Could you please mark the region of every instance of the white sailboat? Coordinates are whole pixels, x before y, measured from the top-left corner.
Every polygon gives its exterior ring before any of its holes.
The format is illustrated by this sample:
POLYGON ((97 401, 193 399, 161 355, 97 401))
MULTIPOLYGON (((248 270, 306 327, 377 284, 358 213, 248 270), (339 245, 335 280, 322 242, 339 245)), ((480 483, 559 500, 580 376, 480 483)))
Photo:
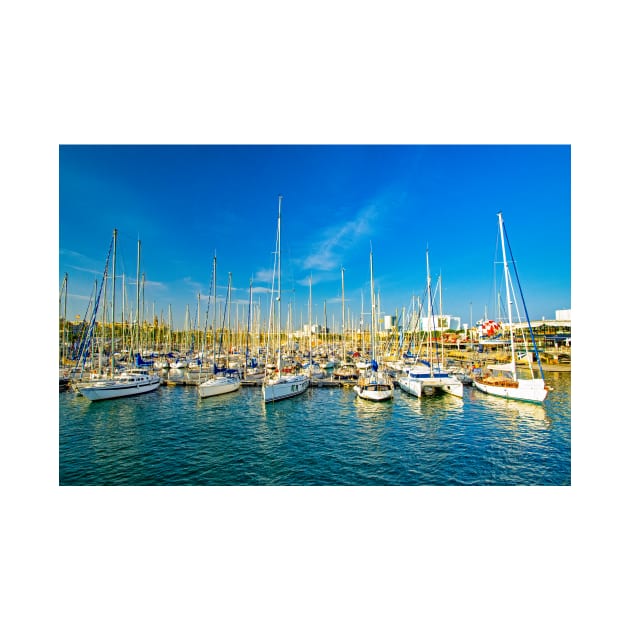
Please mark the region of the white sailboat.
MULTIPOLYGON (((507 304, 511 359, 509 363, 501 364, 487 365, 483 374, 473 377, 473 386, 485 393, 504 398, 537 403, 543 403, 549 390, 545 384, 543 371, 539 358, 538 362, 541 378, 534 378, 533 367, 530 353, 525 351, 523 358, 527 359, 530 378, 520 378, 517 372, 516 363, 517 359, 514 332, 512 306, 516 305, 517 315, 520 319, 506 253, 506 243, 507 237, 503 220, 502 213, 498 213, 506 296, 507 304)), ((534 351, 538 358, 538 354, 533 334, 529 326, 530 333, 534 351)), ((525 316, 529 325, 529 318, 523 301, 525 316)), ((518 277, 512 255, 512 261, 515 271, 515 275, 518 283, 518 277)))
MULTIPOLYGON (((160 386, 161 382, 159 375, 152 374, 146 369, 142 368, 130 369, 118 374, 115 373, 114 360, 114 354, 115 298, 115 281, 117 230, 114 228, 113 237, 112 280, 112 307, 111 354, 110 374, 109 378, 96 379, 83 383, 77 383, 76 388, 77 392, 91 401, 96 401, 138 395, 154 391, 160 386)), ((138 242, 138 253, 141 248, 138 242)))
POLYGON ((205 398, 237 391, 240 387, 241 383, 237 370, 228 370, 228 374, 224 375, 215 375, 209 379, 198 385, 198 394, 200 398, 205 398))
POLYGON ((325 376, 325 372, 322 368, 320 364, 314 361, 313 356, 312 324, 312 276, 309 280, 309 322, 308 327, 309 331, 308 340, 308 362, 302 365, 301 373, 306 375, 310 379, 321 379, 325 376))
POLYGON ((341 345, 341 360, 340 364, 334 367, 333 374, 333 378, 339 380, 356 380, 359 376, 359 370, 355 363, 349 359, 346 352, 345 341, 346 328, 345 321, 345 299, 344 276, 345 270, 343 267, 341 270, 342 306, 341 345))
POLYGON ((160 386, 161 380, 158 375, 152 375, 148 370, 139 368, 133 368, 115 375, 111 378, 107 379, 100 379, 85 383, 79 383, 76 388, 79 393, 91 401, 97 401, 128 396, 132 396, 147 393, 154 391, 160 386))
POLYGON ((419 358, 417 363, 406 371, 406 375, 398 379, 398 383, 401 389, 407 393, 420 398, 424 395, 431 394, 441 391, 462 398, 463 396, 463 383, 458 379, 445 371, 443 366, 444 360, 436 360, 437 351, 434 353, 433 331, 435 330, 432 302, 432 293, 429 260, 429 253, 427 248, 426 253, 427 285, 427 304, 428 316, 427 320, 428 338, 428 355, 426 361, 419 358))
MULTIPOLYGON (((233 392, 239 389, 241 385, 240 378, 238 374, 238 370, 226 370, 224 374, 219 374, 215 372, 211 377, 197 386, 198 394, 200 398, 205 398, 233 392)), ((213 327, 213 349, 212 370, 216 371, 216 270, 216 254, 213 260, 213 282, 214 304, 213 327)), ((230 299, 231 279, 231 274, 228 281, 228 295, 227 304, 229 304, 230 299)))
POLYGON ((305 392, 309 386, 309 377, 304 374, 283 374, 282 346, 281 341, 281 235, 281 206, 282 196, 279 196, 276 249, 277 294, 274 300, 274 289, 272 284, 270 315, 269 322, 271 326, 275 318, 274 313, 274 302, 276 307, 278 321, 276 330, 277 358, 276 372, 265 377, 262 384, 262 395, 265 403, 273 402, 299 395, 305 392))
POLYGON ((369 365, 359 377, 357 384, 353 388, 358 397, 367 400, 378 402, 392 400, 394 396, 394 384, 390 376, 386 373, 379 369, 377 358, 378 354, 376 347, 378 342, 376 334, 376 310, 374 290, 373 267, 373 257, 372 250, 370 250, 370 271, 371 293, 371 305, 372 303, 370 338, 371 354, 371 360, 369 365))

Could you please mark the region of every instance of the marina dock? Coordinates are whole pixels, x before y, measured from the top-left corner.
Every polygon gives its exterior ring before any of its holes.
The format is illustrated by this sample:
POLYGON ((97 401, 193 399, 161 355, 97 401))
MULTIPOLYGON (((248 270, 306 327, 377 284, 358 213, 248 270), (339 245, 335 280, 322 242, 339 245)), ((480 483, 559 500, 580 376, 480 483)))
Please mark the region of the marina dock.
MULTIPOLYGON (((356 379, 341 380, 337 379, 324 378, 322 379, 312 379, 310 383, 310 387, 315 388, 333 388, 352 387, 357 383, 356 379)), ((194 378, 194 375, 187 375, 183 377, 173 378, 164 378, 162 382, 162 386, 196 386, 207 378, 205 377, 202 379, 194 378)), ((240 381, 242 387, 262 387, 262 379, 244 379, 240 381)))

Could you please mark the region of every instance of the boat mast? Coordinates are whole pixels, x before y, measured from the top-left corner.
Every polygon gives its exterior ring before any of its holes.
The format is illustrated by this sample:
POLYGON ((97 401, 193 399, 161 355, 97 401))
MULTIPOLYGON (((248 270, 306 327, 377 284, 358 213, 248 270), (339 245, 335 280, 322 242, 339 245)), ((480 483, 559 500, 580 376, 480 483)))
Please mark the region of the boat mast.
POLYGON ((514 379, 517 379, 516 370, 516 363, 514 341, 514 335, 512 321, 512 295, 510 289, 510 280, 504 238, 504 230, 502 212, 498 212, 500 232, 501 242, 506 290, 506 297, 508 312, 508 318, 510 334, 511 356, 511 365, 514 379))
POLYGON ((107 263, 103 279, 103 304, 101 314, 101 329, 99 339, 99 348, 98 371, 100 377, 105 372, 105 368, 103 364, 103 360, 105 351, 105 334, 107 310, 107 300, 108 274, 107 263))
POLYGON ((216 251, 213 258, 213 274, 212 278, 213 290, 213 322, 212 326, 213 346, 213 374, 216 373, 216 326, 217 304, 216 277, 216 251))
POLYGON ((278 215, 277 232, 277 248, 278 270, 278 293, 276 299, 278 303, 278 374, 280 377, 282 368, 281 361, 281 333, 282 335, 281 316, 281 209, 282 195, 279 195, 278 215))
MULTIPOLYGON (((92 313, 89 326, 85 334, 85 347, 86 353, 83 358, 81 377, 83 373, 83 368, 85 364, 86 355, 88 350, 90 354, 90 358, 91 368, 94 369, 95 367, 94 363, 95 347, 93 336, 94 325, 95 325, 97 318, 98 303, 100 299, 100 295, 98 289, 98 280, 95 278, 94 285, 94 298, 93 305, 91 302, 92 309, 92 313)), ((103 282, 101 285, 101 290, 103 287, 103 282)))
POLYGON ((200 292, 198 292, 197 309, 197 314, 195 342, 195 346, 198 354, 200 351, 200 347, 201 343, 200 336, 200 297, 200 292))
POLYGON ((344 276, 345 270, 342 266, 341 270, 342 286, 342 331, 341 329, 342 337, 342 361, 345 363, 347 359, 346 355, 345 346, 345 303, 344 280, 344 276))
POLYGON ((432 359, 433 349, 432 337, 433 323, 432 295, 430 269, 429 262, 429 250, 427 245, 426 252, 427 287, 427 296, 428 302, 427 306, 428 314, 428 323, 427 321, 428 334, 429 364, 430 376, 433 377, 433 357, 432 359))
MULTIPOLYGON (((145 274, 143 271, 142 276, 142 285, 141 283, 142 306, 141 310, 142 316, 142 332, 144 332, 144 328, 145 306, 145 274)), ((145 345, 145 349, 148 341, 147 337, 145 334, 142 343, 146 344, 145 345)))
POLYGON ((362 361, 366 353, 365 352, 364 326, 364 322, 363 318, 365 313, 364 310, 364 297, 363 290, 361 290, 361 309, 360 322, 361 348, 362 361))
POLYGON ((324 320, 324 334, 323 336, 324 340, 324 344, 326 355, 327 356, 329 355, 328 336, 327 319, 327 315, 326 300, 324 300, 324 306, 323 310, 324 320))
POLYGON ((312 273, 309 278, 309 335, 308 340, 309 346, 308 345, 309 366, 309 374, 312 375, 313 371, 313 352, 312 329, 312 273))
POLYGON ((373 267, 373 253, 371 247, 370 252, 370 278, 371 300, 371 328, 370 337, 371 355, 372 361, 376 361, 375 344, 375 330, 376 320, 374 288, 373 267))
POLYGON ((243 378, 246 379, 247 377, 247 373, 248 363, 250 351, 250 341, 252 328, 253 306, 253 294, 252 289, 253 281, 253 277, 250 277, 249 292, 248 322, 247 327, 245 362, 243 372, 243 378))
POLYGON ((112 317, 111 340, 111 351, 110 355, 111 365, 111 374, 113 377, 115 370, 114 354, 115 332, 115 295, 116 263, 117 232, 117 229, 113 229, 113 247, 112 270, 112 317))
MULTIPOLYGON (((189 321, 190 317, 189 304, 186 305, 185 318, 184 343, 184 348, 185 354, 188 354, 188 350, 190 343, 190 338, 189 327, 190 329, 189 321)), ((181 350, 181 344, 180 346, 180 352, 181 350)))
POLYGON ((126 321, 125 316, 125 275, 123 272, 122 277, 122 298, 121 321, 121 350, 124 351, 125 347, 125 325, 126 321))
MULTIPOLYGON (((253 304, 254 330, 254 337, 256 344, 255 354, 258 361, 261 359, 261 328, 263 323, 262 316, 262 304, 260 296, 257 304, 253 304)), ((265 361, 264 365, 266 370, 266 361, 267 357, 265 353, 265 361)))
POLYGON ((444 352, 444 335, 443 331, 444 325, 443 313, 442 304, 442 278, 441 273, 438 277, 439 297, 439 314, 438 319, 440 342, 440 367, 443 369, 445 365, 444 352))
MULTIPOLYGON (((136 318, 137 322, 136 337, 135 349, 139 352, 140 346, 140 262, 141 242, 138 238, 137 251, 137 263, 136 286, 136 318)), ((132 358, 134 356, 132 350, 132 358)))
MULTIPOLYGON (((63 320, 62 341, 61 362, 62 366, 64 365, 66 360, 67 324, 67 293, 68 275, 69 274, 65 273, 64 278, 62 285, 62 291, 64 294, 64 305, 63 320)), ((60 299, 61 302, 61 296, 60 299)))
POLYGON ((469 331, 470 345, 470 349, 472 352, 473 344, 473 326, 472 305, 472 300, 470 303, 470 316, 469 331))
POLYGON ((226 368, 229 368, 230 355, 232 347, 233 341, 231 331, 231 320, 230 316, 231 312, 231 291, 232 273, 228 271, 228 277, 227 302, 226 306, 227 312, 226 334, 227 340, 226 363, 226 368))
MULTIPOLYGON (((530 319, 524 297, 514 257, 512 253, 508 235, 504 228, 505 238, 512 262, 516 279, 528 326, 533 347, 542 379, 544 379, 544 373, 537 346, 530 319)), ((528 360, 531 376, 534 379, 532 360, 528 360)))
POLYGON ((172 341, 172 318, 171 305, 169 302, 168 309, 168 324, 167 347, 167 353, 171 353, 172 341))
POLYGON ((63 339, 63 344, 62 359, 65 364, 67 353, 67 333, 68 329, 67 322, 67 310, 68 288, 68 275, 69 274, 65 273, 64 280, 65 291, 64 296, 64 316, 63 339))

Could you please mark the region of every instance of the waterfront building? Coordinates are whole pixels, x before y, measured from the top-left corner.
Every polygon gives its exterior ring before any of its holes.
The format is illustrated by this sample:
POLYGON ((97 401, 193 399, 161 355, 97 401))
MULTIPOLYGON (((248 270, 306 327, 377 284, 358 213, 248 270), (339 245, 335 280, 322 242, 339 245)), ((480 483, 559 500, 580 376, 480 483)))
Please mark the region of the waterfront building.
POLYGON ((420 317, 420 330, 425 331, 429 330, 443 332, 449 330, 461 330, 461 317, 450 315, 435 315, 432 317, 433 321, 429 327, 429 317, 420 317))

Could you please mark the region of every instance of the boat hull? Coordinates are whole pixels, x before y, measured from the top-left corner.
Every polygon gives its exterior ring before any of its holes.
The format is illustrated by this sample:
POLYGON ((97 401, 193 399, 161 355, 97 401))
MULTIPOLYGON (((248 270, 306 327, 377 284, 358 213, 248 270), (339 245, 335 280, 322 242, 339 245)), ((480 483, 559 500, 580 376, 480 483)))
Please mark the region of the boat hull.
POLYGON ((305 375, 310 379, 320 379, 324 378, 325 374, 324 370, 317 364, 307 365, 302 368, 301 374, 305 375))
POLYGON ((421 398, 423 395, 435 393, 437 391, 441 391, 463 399, 463 383, 454 377, 449 377, 419 378, 408 376, 410 377, 404 377, 398 380, 400 388, 407 393, 421 398))
POLYGON ((200 398, 205 398, 237 391, 241 385, 240 380, 236 378, 226 377, 220 377, 218 378, 210 379, 198 385, 198 394, 200 398))
POLYGON ((538 379, 518 380, 516 387, 488 383, 478 379, 473 379, 473 386, 483 392, 494 396, 526 402, 541 403, 545 400, 548 392, 543 379, 538 379))
POLYGON ((263 399, 265 403, 273 402, 284 399, 296 396, 304 393, 309 386, 309 378, 303 375, 297 375, 293 376, 285 376, 273 379, 263 382, 262 389, 263 399))
POLYGON ((185 369, 189 367, 189 362, 185 360, 176 360, 178 361, 171 362, 169 365, 170 369, 185 369))
POLYGON ((76 389, 83 396, 92 401, 98 401, 138 395, 148 393, 157 390, 161 382, 160 376, 154 376, 143 382, 137 382, 119 383, 113 380, 109 381, 90 383, 84 386, 78 385, 76 389))
POLYGON ((394 393, 394 387, 383 384, 369 384, 364 386, 357 385, 353 387, 353 389, 359 398, 376 402, 381 402, 393 399, 394 393))
POLYGON ((359 375, 359 370, 353 367, 343 366, 333 371, 333 377, 338 380, 351 380, 356 379, 359 375))
POLYGON ((394 395, 394 386, 393 382, 388 375, 375 372, 368 376, 365 375, 360 378, 357 384, 353 388, 357 396, 365 400, 369 400, 379 402, 393 399, 394 395))

